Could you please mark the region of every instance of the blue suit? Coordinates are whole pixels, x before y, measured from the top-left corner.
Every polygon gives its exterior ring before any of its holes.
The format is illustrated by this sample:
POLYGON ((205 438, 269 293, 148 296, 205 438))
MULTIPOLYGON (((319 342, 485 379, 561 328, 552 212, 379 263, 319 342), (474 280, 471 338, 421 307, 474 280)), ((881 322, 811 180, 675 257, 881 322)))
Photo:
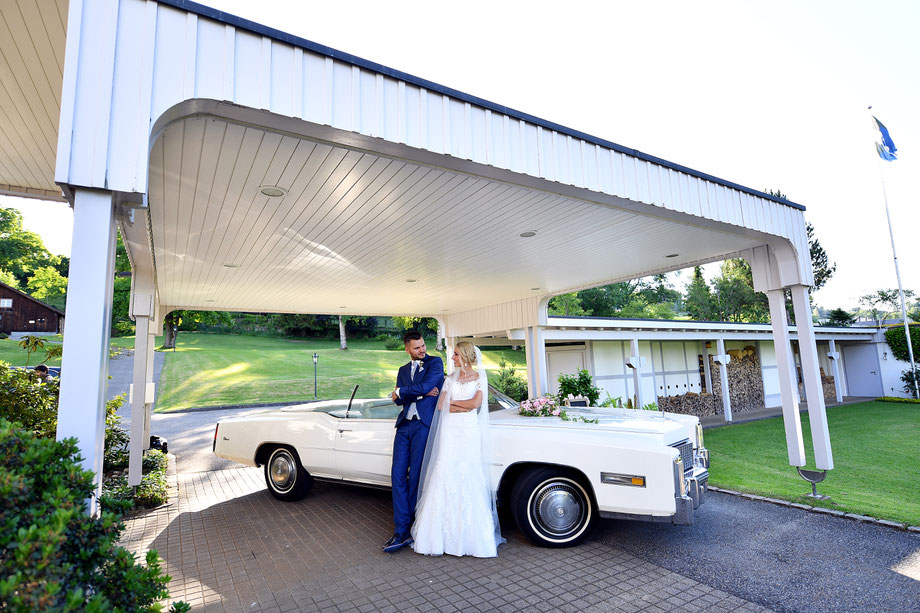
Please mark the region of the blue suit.
POLYGON ((420 368, 413 378, 411 374, 412 362, 399 368, 397 379, 398 398, 394 402, 403 407, 397 417, 391 471, 394 523, 397 534, 408 534, 413 520, 417 497, 420 475, 420 471, 432 418, 436 409, 438 397, 424 395, 435 388, 442 389, 444 378, 443 361, 438 356, 426 355, 420 368), (411 420, 406 419, 406 413, 414 401, 419 418, 411 420))

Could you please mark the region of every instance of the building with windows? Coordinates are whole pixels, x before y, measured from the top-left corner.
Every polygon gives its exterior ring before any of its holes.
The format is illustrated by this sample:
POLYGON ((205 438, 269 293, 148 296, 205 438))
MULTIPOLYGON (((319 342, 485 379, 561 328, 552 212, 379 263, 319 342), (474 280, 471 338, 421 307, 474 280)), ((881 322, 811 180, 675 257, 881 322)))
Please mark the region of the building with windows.
POLYGON ((34 298, 23 292, 4 283, 0 282, 0 333, 13 335, 17 333, 38 334, 56 334, 63 331, 65 313, 34 298))

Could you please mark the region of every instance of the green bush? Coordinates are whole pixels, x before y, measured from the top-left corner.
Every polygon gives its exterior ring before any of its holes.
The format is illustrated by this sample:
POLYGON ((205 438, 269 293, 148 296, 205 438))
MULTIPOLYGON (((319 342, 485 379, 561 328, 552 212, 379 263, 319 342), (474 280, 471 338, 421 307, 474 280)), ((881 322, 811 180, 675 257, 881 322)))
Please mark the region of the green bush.
MULTIPOLYGON (((905 332, 903 325, 899 325, 887 329, 885 333, 885 338, 895 358, 902 361, 909 362, 909 356, 905 332)), ((915 358, 920 359, 920 325, 910 325, 911 339, 911 344, 915 358)))
POLYGON ((169 596, 166 587, 170 578, 163 573, 157 553, 153 550, 146 555, 146 564, 139 564, 130 552, 117 544, 124 526, 111 511, 103 510, 98 518, 87 515, 84 503, 94 492, 93 473, 82 469, 75 438, 61 441, 35 436, 32 432, 0 418, 0 578, 0 608, 9 611, 160 611, 159 600, 169 596))
POLYGON ((901 382, 904 384, 902 391, 916 397, 918 379, 920 381, 920 368, 915 368, 913 372, 908 368, 903 371, 900 377, 901 382))
POLYGON ((389 336, 384 341, 384 345, 387 350, 404 350, 405 346, 404 342, 400 338, 389 336))
POLYGON ((158 471, 166 471, 168 463, 168 459, 165 453, 157 449, 148 449, 144 454, 142 464, 143 472, 158 471))
POLYGON ((500 369, 497 377, 494 382, 496 389, 514 400, 520 402, 527 398, 528 394, 527 382, 515 371, 514 367, 503 358, 501 358, 499 363, 500 369))
POLYGON ((113 337, 134 336, 136 331, 134 322, 130 321, 118 321, 113 323, 112 328, 112 333, 113 337))
MULTIPOLYGON (((103 484, 103 506, 107 508, 117 507, 126 511, 132 507, 139 508, 149 508, 158 506, 168 502, 168 489, 165 466, 161 468, 146 471, 136 489, 130 486, 126 475, 119 475, 106 480, 103 484)), ((165 455, 160 452, 156 451, 158 453, 165 459, 165 455)), ((147 459, 145 455, 145 465, 147 459)))
POLYGON ((559 386, 559 393, 557 394, 558 404, 562 406, 565 400, 570 394, 574 396, 583 396, 589 399, 589 406, 597 406, 597 402, 600 395, 600 389, 593 385, 593 381, 590 373, 587 369, 582 369, 573 375, 560 374, 558 378, 559 386))
POLYGON ((9 334, 2 332, 0 332, 0 340, 5 340, 9 338, 9 334))
POLYGON ((56 436, 59 387, 59 379, 44 380, 32 371, 11 368, 8 364, 0 361, 0 418, 17 422, 37 436, 51 439, 56 436))
POLYGON ((896 403, 903 403, 920 404, 920 400, 913 398, 889 397, 881 397, 877 399, 880 401, 896 403))
POLYGON ((106 421, 103 471, 108 472, 127 467, 128 463, 128 452, 127 448, 130 438, 129 433, 120 425, 121 417, 117 415, 116 411, 124 402, 125 394, 121 394, 106 403, 106 421))

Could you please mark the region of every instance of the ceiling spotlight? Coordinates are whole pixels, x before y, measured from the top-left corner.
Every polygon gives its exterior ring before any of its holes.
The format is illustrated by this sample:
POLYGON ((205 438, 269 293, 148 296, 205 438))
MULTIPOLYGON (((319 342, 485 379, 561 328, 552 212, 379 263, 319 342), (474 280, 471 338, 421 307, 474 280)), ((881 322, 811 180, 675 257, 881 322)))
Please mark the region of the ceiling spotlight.
POLYGON ((406 279, 406 282, 409 283, 413 283, 417 282, 417 279, 406 279))
POLYGON ((276 185, 264 185, 258 189, 263 196, 267 196, 270 198, 279 198, 287 193, 287 190, 283 188, 276 185))
POLYGON ((341 306, 338 308, 343 309, 348 308, 345 306, 341 306))
POLYGON ((672 253, 674 254, 669 254, 664 257, 668 258, 673 258, 678 257, 679 254, 677 253, 672 253))
POLYGON ((518 236, 525 238, 529 238, 534 236, 538 233, 535 231, 526 231, 522 233, 518 236))
POLYGON ((531 290, 534 291, 538 291, 542 288, 538 287, 532 287, 531 290))
POLYGON ((223 266, 227 268, 237 268, 241 265, 238 264, 230 263, 224 263, 223 266))

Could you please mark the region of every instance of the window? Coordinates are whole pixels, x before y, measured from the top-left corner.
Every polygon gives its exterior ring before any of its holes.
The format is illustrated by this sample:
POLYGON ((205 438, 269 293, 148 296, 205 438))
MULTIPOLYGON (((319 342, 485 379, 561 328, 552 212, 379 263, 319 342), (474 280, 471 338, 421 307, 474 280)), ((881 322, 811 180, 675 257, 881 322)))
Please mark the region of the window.
POLYGON ((12 308, 12 299, 6 298, 2 298, 4 299, 0 299, 0 308, 12 308))

